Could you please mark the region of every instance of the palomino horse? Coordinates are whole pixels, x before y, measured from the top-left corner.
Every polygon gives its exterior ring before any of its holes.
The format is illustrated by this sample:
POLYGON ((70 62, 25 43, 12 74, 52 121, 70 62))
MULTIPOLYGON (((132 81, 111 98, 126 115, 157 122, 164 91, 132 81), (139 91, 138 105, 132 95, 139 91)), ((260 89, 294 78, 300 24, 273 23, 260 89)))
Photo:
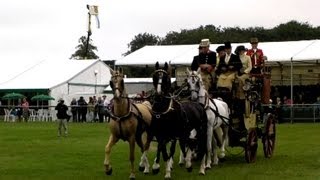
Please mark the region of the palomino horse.
POLYGON ((207 157, 206 168, 211 168, 211 151, 212 146, 211 144, 213 140, 214 144, 213 143, 214 150, 214 165, 218 164, 218 158, 217 149, 218 147, 214 138, 213 135, 214 130, 221 126, 223 132, 221 146, 221 152, 220 157, 225 157, 225 149, 228 132, 227 124, 229 117, 229 109, 227 103, 217 99, 210 99, 208 94, 204 87, 199 68, 198 71, 190 71, 187 68, 187 81, 189 88, 191 92, 191 100, 199 103, 203 105, 205 109, 207 116, 208 121, 207 128, 207 157))
MULTIPOLYGON (((153 75, 153 84, 155 89, 154 102, 152 105, 153 114, 151 128, 158 142, 158 152, 162 152, 163 159, 166 163, 166 169, 165 178, 171 178, 171 170, 173 163, 173 158, 175 150, 175 142, 178 138, 179 140, 180 147, 186 159, 191 158, 191 152, 194 141, 190 137, 190 132, 194 129, 198 132, 195 138, 202 141, 198 141, 197 147, 199 147, 199 156, 202 161, 200 168, 200 174, 205 174, 205 161, 207 120, 205 111, 200 103, 190 102, 177 102, 170 93, 171 85, 171 78, 170 71, 168 71, 168 65, 166 62, 163 69, 158 68, 160 63, 156 62, 156 69, 153 75), (168 156, 166 145, 169 141, 175 141, 171 144, 170 153, 168 156), (187 147, 190 151, 186 151, 187 147)), ((153 167, 160 168, 158 157, 153 167)), ((191 161, 186 167, 188 170, 192 170, 191 161)))
POLYGON ((131 103, 127 96, 125 89, 124 84, 122 69, 112 71, 112 76, 110 81, 110 85, 113 91, 113 106, 110 112, 110 121, 109 125, 111 133, 110 137, 105 149, 105 158, 104 163, 105 167, 105 171, 107 175, 112 175, 112 169, 110 163, 110 155, 112 146, 116 144, 119 139, 129 142, 130 151, 130 155, 131 169, 130 179, 135 179, 134 163, 135 155, 135 141, 137 143, 143 153, 141 158, 140 167, 144 167, 144 173, 149 173, 149 165, 146 153, 150 145, 151 139, 149 136, 147 141, 143 144, 142 137, 143 132, 148 131, 148 127, 150 127, 152 118, 151 109, 151 105, 147 100, 143 103, 139 104, 135 104, 131 103))

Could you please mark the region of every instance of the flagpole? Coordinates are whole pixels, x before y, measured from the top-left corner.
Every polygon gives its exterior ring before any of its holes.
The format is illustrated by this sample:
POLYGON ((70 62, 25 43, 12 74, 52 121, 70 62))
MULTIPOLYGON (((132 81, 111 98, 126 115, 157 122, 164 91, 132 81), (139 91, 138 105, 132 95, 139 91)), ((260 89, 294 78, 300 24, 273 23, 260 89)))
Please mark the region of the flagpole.
MULTIPOLYGON (((89 44, 91 33, 92 35, 91 28, 91 15, 89 11, 88 14, 88 32, 87 36, 86 47, 84 57, 84 59, 87 59, 89 44)), ((88 5, 87 4, 87 9, 90 10, 90 6, 88 5)))

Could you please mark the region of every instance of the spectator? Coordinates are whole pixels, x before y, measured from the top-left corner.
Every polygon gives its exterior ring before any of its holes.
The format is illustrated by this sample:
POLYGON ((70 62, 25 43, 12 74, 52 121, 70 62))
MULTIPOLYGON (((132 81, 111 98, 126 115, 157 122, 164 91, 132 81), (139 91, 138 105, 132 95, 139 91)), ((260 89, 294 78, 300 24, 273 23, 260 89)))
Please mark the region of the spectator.
POLYGON ((280 97, 278 97, 276 98, 275 111, 278 121, 278 123, 281 123, 282 121, 282 105, 283 105, 281 101, 280 97))
POLYGON ((70 104, 71 108, 72 118, 73 122, 78 122, 77 114, 78 108, 78 104, 76 100, 76 98, 72 98, 72 100, 70 104))
POLYGON ((78 104, 78 120, 81 122, 86 122, 87 106, 88 105, 83 96, 81 96, 77 102, 78 104))
POLYGON ((64 130, 64 136, 67 136, 68 132, 67 124, 67 120, 71 117, 67 114, 68 108, 64 103, 64 101, 61 97, 58 102, 59 102, 55 108, 56 111, 57 109, 58 127, 58 134, 59 138, 61 135, 61 129, 63 126, 64 130))
POLYGON ((26 121, 27 123, 29 116, 29 104, 27 100, 25 99, 27 98, 23 98, 21 106, 22 110, 22 116, 25 122, 26 121))
MULTIPOLYGON (((94 108, 94 118, 93 119, 95 123, 98 119, 98 113, 96 108, 94 108)), ((96 96, 93 96, 94 107, 96 107, 97 103, 97 99, 96 96)))
POLYGON ((98 114, 98 118, 100 123, 104 122, 103 121, 104 115, 104 102, 102 98, 100 97, 98 97, 98 99, 97 103, 95 107, 98 114))
POLYGON ((89 97, 88 108, 88 120, 89 122, 93 122, 94 120, 95 105, 94 102, 93 97, 89 97))
POLYGON ((104 113, 104 117, 106 122, 107 120, 109 122, 108 118, 109 120, 109 113, 108 113, 110 109, 109 110, 110 105, 110 101, 106 98, 106 95, 103 95, 103 99, 104 105, 103 104, 104 110, 103 109, 104 113))
POLYGON ((283 98, 283 102, 285 105, 289 105, 293 104, 293 101, 292 100, 287 98, 287 96, 284 96, 283 98))

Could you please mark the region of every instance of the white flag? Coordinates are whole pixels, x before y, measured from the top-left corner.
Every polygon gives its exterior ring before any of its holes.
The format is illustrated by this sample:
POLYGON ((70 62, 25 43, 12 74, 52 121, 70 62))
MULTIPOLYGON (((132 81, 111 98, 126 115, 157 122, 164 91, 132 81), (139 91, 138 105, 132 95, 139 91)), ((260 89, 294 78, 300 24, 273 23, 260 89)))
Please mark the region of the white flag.
POLYGON ((98 6, 96 5, 91 5, 93 6, 88 6, 89 11, 90 15, 94 15, 96 17, 97 27, 98 28, 100 28, 100 23, 99 18, 98 14, 99 16, 98 6))

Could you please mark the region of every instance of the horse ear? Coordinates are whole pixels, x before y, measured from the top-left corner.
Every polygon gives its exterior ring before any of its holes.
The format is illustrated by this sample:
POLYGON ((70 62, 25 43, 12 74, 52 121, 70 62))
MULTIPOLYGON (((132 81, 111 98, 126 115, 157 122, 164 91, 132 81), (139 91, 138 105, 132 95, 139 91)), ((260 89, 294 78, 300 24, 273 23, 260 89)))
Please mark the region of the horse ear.
POLYGON ((166 71, 168 71, 168 64, 169 63, 165 62, 164 69, 166 71))
POLYGON ((114 70, 110 68, 110 71, 111 75, 114 75, 114 70))
POLYGON ((124 80, 122 78, 121 83, 121 87, 125 88, 124 87, 124 80))
POLYGON ((156 70, 160 69, 159 68, 159 62, 156 62, 155 67, 156 70))
POLYGON ((168 70, 167 71, 169 76, 173 75, 172 74, 172 67, 170 63, 168 66, 168 70))
POLYGON ((201 73, 201 69, 200 66, 197 70, 197 74, 200 74, 201 73))
POLYGON ((188 67, 186 69, 186 74, 189 75, 190 73, 190 71, 188 67))
POLYGON ((114 86, 112 81, 110 81, 109 84, 112 89, 113 89, 114 86))

